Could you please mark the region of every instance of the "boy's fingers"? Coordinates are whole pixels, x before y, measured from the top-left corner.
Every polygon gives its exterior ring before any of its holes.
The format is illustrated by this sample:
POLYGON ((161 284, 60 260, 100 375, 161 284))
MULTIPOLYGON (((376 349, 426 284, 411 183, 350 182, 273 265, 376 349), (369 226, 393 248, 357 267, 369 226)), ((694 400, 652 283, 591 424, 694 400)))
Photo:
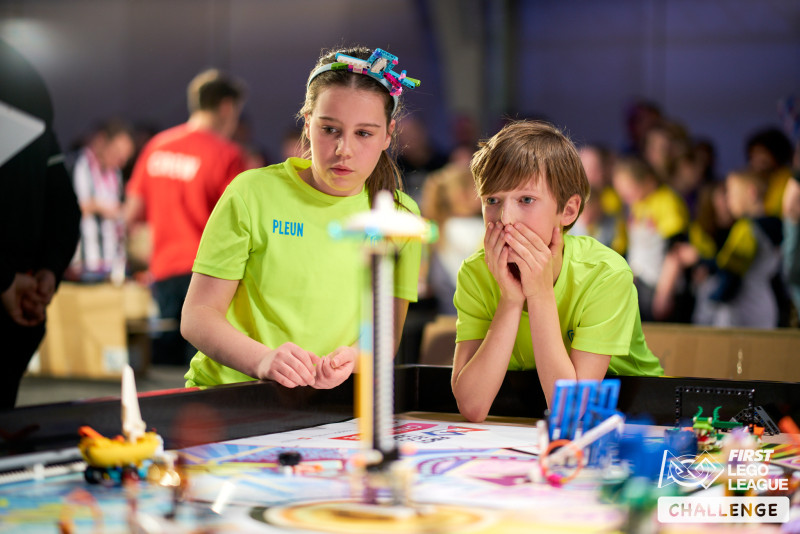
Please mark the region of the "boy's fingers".
POLYGON ((544 251, 548 248, 544 241, 539 235, 526 225, 519 223, 515 223, 509 230, 510 237, 514 238, 520 246, 526 249, 544 251))
POLYGON ((498 251, 497 249, 499 243, 502 244, 499 238, 499 233, 493 230, 487 232, 484 241, 484 246, 485 250, 488 255, 496 255, 498 251))
POLYGON ((499 257, 499 261, 498 262, 500 266, 506 265, 508 262, 510 247, 503 247, 503 248, 500 252, 499 257))

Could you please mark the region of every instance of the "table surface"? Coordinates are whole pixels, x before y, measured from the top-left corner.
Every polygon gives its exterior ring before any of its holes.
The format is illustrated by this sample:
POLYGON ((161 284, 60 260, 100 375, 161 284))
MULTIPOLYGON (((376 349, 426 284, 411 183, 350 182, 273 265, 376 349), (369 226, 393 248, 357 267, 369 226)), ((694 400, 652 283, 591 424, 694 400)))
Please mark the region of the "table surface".
MULTIPOLYGON (((55 532, 58 521, 74 523, 74 532, 131 532, 128 519, 134 509, 138 520, 151 522, 146 532, 284 532, 290 523, 294 532, 342 531, 341 515, 364 518, 366 511, 341 505, 352 495, 362 495, 350 464, 358 451, 358 427, 353 421, 353 388, 350 382, 332 390, 287 389, 271 383, 251 383, 214 388, 139 395, 141 413, 149 428, 156 428, 170 450, 181 449, 189 462, 189 500, 178 508, 177 521, 163 527, 164 515, 172 509, 172 491, 140 483, 135 492, 86 484, 80 472, 35 482, 0 484, 0 532, 55 532), (303 472, 286 476, 277 464, 278 454, 288 448, 304 453, 303 472)), ((413 475, 412 500, 427 506, 412 523, 375 517, 360 531, 345 520, 345 532, 457 532, 466 528, 471 532, 590 532, 625 530, 629 508, 600 499, 600 475, 587 470, 562 488, 530 482, 529 475, 538 464, 538 441, 534 423, 544 412, 544 402, 535 372, 509 372, 491 410, 495 414, 481 424, 467 423, 457 412, 449 387, 450 369, 408 365, 395 371, 396 411, 395 440, 404 445, 403 472, 413 475)), ((674 423, 678 390, 685 402, 682 413, 695 412, 698 400, 707 405, 730 404, 728 417, 738 411, 749 394, 772 416, 789 413, 800 421, 800 384, 720 381, 680 378, 622 377, 619 407, 633 421, 635 414, 648 413, 658 425, 674 423)), ((30 451, 52 452, 77 445, 77 428, 86 423, 108 437, 120 432, 120 400, 112 398, 27 408, 0 413, 1 463, 27 457, 30 451)), ((789 469, 800 469, 800 460, 782 444, 780 464, 789 469)), ((664 426, 629 425, 630 432, 646 429, 651 437, 663 436, 664 426)), ((676 530, 691 532, 687 524, 660 525, 661 532, 676 530)), ((725 524, 700 525, 695 531, 725 530, 725 524)), ((777 525, 757 525, 764 531, 777 532, 777 525)), ((783 437, 766 439, 772 444, 787 440, 783 437)))
MULTIPOLYGON (((588 469, 562 487, 530 482, 530 473, 538 464, 538 437, 534 418, 512 417, 490 417, 481 424, 468 423, 458 414, 416 411, 397 414, 392 431, 403 452, 401 464, 412 477, 411 499, 425 509, 410 520, 363 516, 368 513, 351 505, 360 477, 353 475, 353 459, 360 451, 358 422, 353 419, 282 432, 202 444, 182 449, 189 481, 188 502, 177 507, 177 521, 163 519, 172 509, 172 491, 140 482, 135 490, 86 484, 81 472, 34 481, 0 485, 0 532, 51 533, 59 521, 71 521, 75 532, 130 532, 129 521, 132 513, 153 532, 353 532, 480 532, 615 532, 624 528, 629 508, 601 499, 599 473, 588 469), (286 449, 300 452, 302 459, 299 470, 289 475, 278 464, 278 455, 286 449)), ((643 430, 651 437, 663 436, 664 427, 627 424, 625 433, 643 430)), ((692 525, 661 525, 663 531, 692 532, 692 525)), ((782 460, 788 469, 800 465, 794 455, 782 460)), ((726 525, 702 525, 697 531, 724 530, 726 525)), ((778 526, 762 525, 758 531, 778 532, 778 526)))

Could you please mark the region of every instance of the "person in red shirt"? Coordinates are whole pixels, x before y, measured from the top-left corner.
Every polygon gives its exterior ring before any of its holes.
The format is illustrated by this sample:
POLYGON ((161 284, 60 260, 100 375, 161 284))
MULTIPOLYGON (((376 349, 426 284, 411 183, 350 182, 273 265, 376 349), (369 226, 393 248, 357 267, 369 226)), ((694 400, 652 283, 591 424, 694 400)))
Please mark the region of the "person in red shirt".
POLYGON ((199 73, 188 85, 188 104, 190 115, 186 123, 175 126, 156 135, 143 147, 126 188, 125 217, 127 228, 131 229, 137 222, 146 221, 149 225, 152 241, 149 269, 154 281, 153 292, 162 319, 175 319, 175 328, 162 337, 153 350, 155 363, 186 365, 196 351, 179 333, 180 314, 191 277, 192 267, 203 230, 214 206, 230 181, 246 168, 242 149, 231 140, 239 121, 245 97, 244 84, 214 69, 199 73))

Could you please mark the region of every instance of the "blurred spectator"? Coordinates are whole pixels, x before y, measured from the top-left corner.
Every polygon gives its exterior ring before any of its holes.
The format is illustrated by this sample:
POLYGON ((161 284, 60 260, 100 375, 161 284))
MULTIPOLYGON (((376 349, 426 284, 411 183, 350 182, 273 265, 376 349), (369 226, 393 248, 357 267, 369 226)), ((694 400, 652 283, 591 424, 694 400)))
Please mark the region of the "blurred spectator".
POLYGON ((784 238, 782 246, 783 258, 783 267, 790 295, 796 311, 800 310, 800 142, 798 142, 795 149, 793 164, 793 178, 787 181, 786 187, 783 197, 783 216, 784 238))
POLYGON ((757 174, 749 170, 731 172, 726 179, 727 205, 735 221, 724 243, 714 258, 711 276, 698 288, 694 323, 724 327, 743 327, 774 328, 780 324, 779 289, 774 286, 774 280, 780 272, 780 245, 782 238, 781 221, 776 217, 766 215, 764 201, 767 185, 757 174))
POLYGON ((263 167, 268 165, 268 156, 265 151, 253 144, 249 144, 245 145, 240 145, 243 153, 245 169, 254 169, 263 167))
POLYGON ((614 166, 613 185, 628 209, 627 231, 628 239, 627 260, 632 270, 639 297, 639 303, 642 320, 670 320, 670 316, 665 310, 655 307, 653 302, 665 300, 656 298, 657 291, 676 290, 675 280, 669 280, 661 276, 674 273, 662 272, 662 266, 667 254, 674 244, 687 239, 689 220, 686 205, 679 195, 667 185, 661 183, 652 169, 643 159, 629 156, 620 159, 614 166))
POLYGON ((651 128, 645 133, 643 153, 644 158, 656 173, 663 183, 671 183, 677 160, 682 155, 689 151, 689 145, 688 136, 684 127, 676 122, 672 121, 662 120, 651 128))
POLYGON ((660 108, 656 103, 642 99, 639 99, 632 102, 625 111, 625 121, 627 140, 621 152, 625 155, 633 155, 644 156, 645 133, 662 120, 662 113, 660 108))
POLYGON ((136 221, 146 220, 152 233, 152 251, 149 268, 153 278, 153 292, 162 319, 174 319, 174 329, 163 337, 163 343, 159 351, 154 350, 154 360, 158 363, 186 365, 196 351, 180 335, 178 328, 182 308, 188 287, 199 242, 210 214, 228 183, 245 168, 243 150, 230 139, 236 130, 244 101, 244 86, 239 82, 212 68, 199 74, 188 85, 188 106, 190 114, 188 121, 158 134, 142 150, 127 188, 125 215, 127 228, 133 228, 136 221))
POLYGON ((717 159, 717 153, 715 145, 711 139, 700 138, 695 141, 693 148, 693 152, 697 160, 698 164, 702 168, 703 181, 707 183, 712 183, 718 180, 716 167, 717 159))
POLYGON ((81 208, 81 239, 70 269, 71 275, 76 279, 93 281, 107 279, 110 275, 115 282, 124 281, 126 260, 122 205, 122 195, 123 187, 121 170, 134 153, 134 142, 131 127, 121 119, 111 119, 96 126, 85 145, 79 151, 72 170, 73 185, 81 208))
POLYGON ((778 128, 765 128, 751 135, 746 142, 746 150, 748 167, 755 172, 766 182, 767 186, 764 198, 764 208, 767 215, 780 217, 782 208, 782 197, 788 181, 792 174, 790 166, 792 155, 792 145, 786 135, 778 128))
POLYGON ((245 169, 252 169, 264 167, 269 163, 269 156, 264 148, 260 146, 254 138, 252 125, 248 117, 240 116, 236 129, 231 139, 241 147, 244 158, 245 169))
POLYGON ((434 146, 423 121, 415 116, 408 116, 403 118, 398 126, 398 144, 400 152, 398 158, 398 165, 402 173, 406 192, 419 204, 421 201, 423 185, 429 173, 443 167, 448 161, 447 155, 439 150, 434 146))
POLYGON ((706 142, 698 142, 688 149, 679 154, 676 158, 673 171, 670 180, 670 185, 683 197, 692 218, 696 217, 698 209, 699 196, 702 189, 715 181, 714 171, 709 167, 712 163, 713 153, 708 151, 714 149, 706 142))
POLYGON ((721 248, 727 237, 734 220, 729 208, 726 191, 725 181, 719 181, 707 185, 702 188, 698 196, 697 212, 690 229, 690 240, 698 249, 703 257, 712 257, 721 248))
POLYGON ((728 207, 724 180, 704 185, 699 191, 696 216, 690 223, 688 243, 679 242, 672 247, 665 258, 662 268, 664 284, 654 299, 654 308, 660 311, 655 315, 672 316, 675 322, 692 322, 698 289, 704 285, 712 272, 716 270, 714 259, 728 237, 733 220, 728 207), (686 291, 676 296, 676 287, 685 284, 686 291))
MULTIPOLYGON (((122 168, 123 185, 127 184, 132 174, 134 165, 141 151, 146 144, 153 136, 160 132, 162 128, 155 124, 150 122, 134 122, 132 126, 132 132, 134 144, 134 150, 133 154, 126 164, 122 168)), ((124 195, 124 187, 123 192, 124 195)))
MULTIPOLYGON (((139 224, 131 228, 125 228, 125 235, 127 266, 127 271, 131 277, 144 286, 150 286, 153 282, 148 270, 152 246, 152 241, 148 224, 139 224)), ((135 122, 132 127, 132 132, 134 144, 134 152, 122 169, 123 189, 123 207, 125 198, 125 188, 131 177, 136 160, 147 142, 162 129, 152 122, 135 122)), ((123 226, 124 224, 124 208, 123 210, 123 226)))
POLYGON ((648 130, 645 134, 643 144, 643 157, 662 182, 667 182, 672 172, 672 147, 673 139, 670 131, 662 122, 648 130))
POLYGON ((49 92, 42 78, 25 58, 4 41, 0 39, 0 102, 12 110, 2 118, 3 130, 22 134, 23 128, 12 122, 19 112, 28 115, 29 123, 37 122, 43 131, 31 134, 30 141, 20 143, 19 150, 0 159, 0 183, 4 187, 0 200, 0 285, 0 338, 3 344, 3 372, 0 378, 0 410, 14 408, 20 381, 45 333, 46 310, 75 251, 79 236, 80 212, 69 175, 63 163, 63 156, 52 128, 53 110, 49 92))
POLYGON ((585 204, 583 212, 569 232, 574 235, 589 235, 622 255, 626 254, 627 242, 626 221, 622 201, 612 185, 611 175, 613 170, 614 156, 610 150, 598 144, 591 144, 580 147, 579 152, 590 185, 591 193, 585 204))
POLYGON ((441 169, 430 174, 424 186, 420 208, 422 215, 436 222, 439 227, 439 240, 433 244, 430 256, 428 272, 428 284, 430 291, 437 300, 438 313, 443 314, 455 315, 456 311, 453 302, 458 270, 464 260, 483 246, 484 228, 480 199, 477 195, 468 162, 458 161, 447 164, 441 169))
POLYGON ((451 148, 451 152, 462 148, 467 150, 471 155, 476 151, 480 136, 478 123, 474 116, 466 112, 456 113, 451 123, 451 134, 453 145, 451 148))
POLYGON ((293 128, 286 131, 283 136, 281 143, 281 157, 280 161, 285 161, 291 157, 304 157, 309 148, 306 141, 302 134, 302 128, 293 128))

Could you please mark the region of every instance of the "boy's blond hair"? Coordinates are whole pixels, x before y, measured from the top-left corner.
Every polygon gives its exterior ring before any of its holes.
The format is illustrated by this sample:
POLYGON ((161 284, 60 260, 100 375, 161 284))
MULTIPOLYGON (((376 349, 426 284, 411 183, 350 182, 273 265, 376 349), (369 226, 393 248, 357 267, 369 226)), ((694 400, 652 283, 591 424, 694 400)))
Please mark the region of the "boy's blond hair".
POLYGON ((614 165, 614 172, 625 172, 632 178, 634 182, 641 185, 651 183, 661 184, 661 180, 658 174, 646 160, 638 156, 632 155, 620 157, 614 165))
POLYGON ((726 178, 729 179, 739 180, 753 186, 756 194, 756 200, 759 202, 763 202, 766 196, 768 185, 766 180, 761 177, 758 173, 749 169, 740 169, 729 172, 726 178))
MULTIPOLYGON (((474 154, 470 166, 478 194, 482 196, 515 189, 532 180, 544 179, 548 189, 555 199, 559 212, 563 210, 569 198, 576 194, 581 198, 579 216, 589 195, 590 188, 585 171, 575 146, 563 132, 552 125, 541 121, 516 121, 508 124, 490 139, 479 144, 479 150, 474 154)), ((573 222, 564 229, 572 228, 573 222)))

